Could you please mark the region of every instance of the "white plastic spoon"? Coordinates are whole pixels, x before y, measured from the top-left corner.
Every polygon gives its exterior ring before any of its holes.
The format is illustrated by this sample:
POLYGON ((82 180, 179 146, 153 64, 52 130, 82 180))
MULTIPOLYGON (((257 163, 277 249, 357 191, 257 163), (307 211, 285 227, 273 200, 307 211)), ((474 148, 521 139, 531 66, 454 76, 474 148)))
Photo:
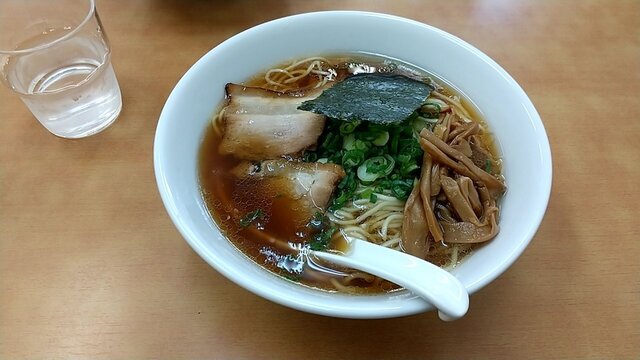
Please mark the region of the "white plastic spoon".
POLYGON ((346 267, 363 271, 390 281, 409 290, 437 308, 440 319, 447 321, 453 321, 465 315, 469 306, 469 296, 464 286, 455 277, 445 270, 428 262, 402 252, 353 238, 348 238, 349 249, 343 254, 331 253, 320 251, 308 251, 308 255, 314 256, 327 262, 346 267))

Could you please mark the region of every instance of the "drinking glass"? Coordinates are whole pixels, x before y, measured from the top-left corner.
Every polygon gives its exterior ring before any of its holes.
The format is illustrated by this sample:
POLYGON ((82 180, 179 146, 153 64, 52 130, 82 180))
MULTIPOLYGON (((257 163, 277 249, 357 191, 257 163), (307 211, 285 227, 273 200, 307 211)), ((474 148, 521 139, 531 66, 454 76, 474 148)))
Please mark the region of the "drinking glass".
POLYGON ((95 134, 105 129, 115 121, 122 108, 121 92, 110 61, 111 51, 109 43, 96 10, 94 0, 1 0, 0 5, 0 81, 19 96, 39 122, 55 135, 65 138, 80 138, 95 134))

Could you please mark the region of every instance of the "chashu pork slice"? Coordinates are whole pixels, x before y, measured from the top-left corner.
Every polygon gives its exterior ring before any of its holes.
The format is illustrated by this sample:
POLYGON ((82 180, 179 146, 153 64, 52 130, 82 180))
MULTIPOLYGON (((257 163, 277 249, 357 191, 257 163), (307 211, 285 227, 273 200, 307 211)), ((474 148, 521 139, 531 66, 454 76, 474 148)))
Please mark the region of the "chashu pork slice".
POLYGON ((228 102, 222 114, 223 136, 219 149, 221 154, 232 154, 239 159, 254 160, 275 159, 287 155, 295 154, 314 146, 322 132, 325 124, 325 116, 296 109, 304 101, 312 99, 319 95, 319 90, 302 96, 298 93, 283 93, 255 87, 250 87, 229 83, 225 88, 228 102))
POLYGON ((231 172, 240 179, 250 178, 260 180, 262 187, 279 196, 283 196, 289 199, 295 217, 294 222, 301 224, 308 222, 317 212, 324 213, 334 190, 336 186, 345 176, 345 172, 341 166, 329 163, 312 163, 289 161, 282 159, 263 161, 259 163, 244 162, 234 168, 231 172))

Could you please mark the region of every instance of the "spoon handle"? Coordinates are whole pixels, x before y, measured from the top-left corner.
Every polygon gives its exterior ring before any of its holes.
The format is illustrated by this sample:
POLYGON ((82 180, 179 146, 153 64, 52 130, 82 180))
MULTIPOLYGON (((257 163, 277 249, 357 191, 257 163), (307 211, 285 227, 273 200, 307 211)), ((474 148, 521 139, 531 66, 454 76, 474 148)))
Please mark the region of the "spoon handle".
POLYGON ((314 256, 331 263, 363 271, 390 281, 407 289, 424 299, 438 309, 440 319, 447 321, 453 321, 465 315, 469 306, 469 297, 465 288, 458 279, 445 270, 428 262, 404 253, 361 240, 351 238, 349 249, 344 255, 318 251, 313 252, 314 256))

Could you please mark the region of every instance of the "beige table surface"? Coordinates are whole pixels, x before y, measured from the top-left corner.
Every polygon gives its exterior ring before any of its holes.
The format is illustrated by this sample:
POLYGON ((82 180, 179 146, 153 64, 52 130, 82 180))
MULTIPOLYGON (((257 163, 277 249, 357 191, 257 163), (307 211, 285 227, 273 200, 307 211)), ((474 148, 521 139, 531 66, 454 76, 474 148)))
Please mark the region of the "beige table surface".
POLYGON ((0 90, 0 359, 86 359, 207 358, 230 359, 423 359, 525 359, 529 358, 612 359, 640 359, 640 92, 640 1, 530 1, 520 0, 438 1, 347 1, 99 0, 97 5, 113 47, 113 62, 123 91, 124 109, 116 125, 99 135, 79 141, 63 140, 50 135, 6 89, 0 90), (266 301, 231 283, 203 262, 182 239, 167 216, 157 192, 152 165, 153 135, 163 103, 182 73, 204 53, 235 33, 265 21, 294 13, 331 9, 355 9, 385 12, 420 20, 450 32, 480 48, 504 67, 523 86, 540 113, 550 138, 554 163, 553 190, 547 214, 536 237, 520 259, 505 274, 471 298, 470 313, 457 323, 442 323, 433 312, 399 319, 369 321, 336 319, 302 313, 266 301))

